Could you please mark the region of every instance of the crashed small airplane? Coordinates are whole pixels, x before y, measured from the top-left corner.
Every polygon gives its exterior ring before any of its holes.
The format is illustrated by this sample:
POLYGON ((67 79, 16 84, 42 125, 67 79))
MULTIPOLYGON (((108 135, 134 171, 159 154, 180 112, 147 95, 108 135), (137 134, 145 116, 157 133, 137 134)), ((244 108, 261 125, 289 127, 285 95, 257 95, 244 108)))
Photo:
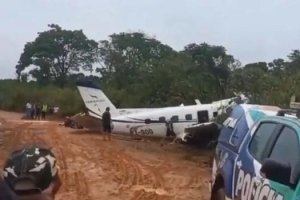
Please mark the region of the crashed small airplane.
POLYGON ((235 97, 213 102, 210 104, 201 104, 199 100, 195 100, 197 104, 186 106, 182 105, 175 107, 135 109, 117 109, 98 86, 89 81, 78 81, 77 86, 86 107, 89 115, 100 120, 102 119, 102 115, 106 107, 110 107, 110 111, 112 118, 112 133, 121 133, 134 135, 158 137, 163 138, 167 136, 178 136, 185 141, 183 136, 181 135, 187 127, 193 128, 195 124, 214 124, 213 120, 219 115, 223 113, 232 106, 237 104, 249 102, 249 99, 242 94, 235 94, 235 97), (123 110, 130 110, 134 112, 127 114, 121 114, 123 110))

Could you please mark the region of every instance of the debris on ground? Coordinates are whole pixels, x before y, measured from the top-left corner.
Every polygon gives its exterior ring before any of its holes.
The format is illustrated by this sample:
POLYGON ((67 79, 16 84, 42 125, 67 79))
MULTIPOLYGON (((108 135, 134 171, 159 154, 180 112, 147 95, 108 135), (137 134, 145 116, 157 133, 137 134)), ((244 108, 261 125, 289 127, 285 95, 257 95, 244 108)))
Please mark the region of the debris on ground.
POLYGON ((100 121, 99 123, 99 119, 97 119, 85 114, 86 113, 78 113, 78 114, 71 116, 70 119, 74 122, 82 126, 86 129, 92 131, 98 131, 102 130, 102 125, 100 121))
POLYGON ((66 118, 65 116, 65 120, 64 123, 59 124, 59 125, 72 128, 75 129, 83 129, 84 127, 73 120, 72 119, 71 117, 67 116, 66 118))

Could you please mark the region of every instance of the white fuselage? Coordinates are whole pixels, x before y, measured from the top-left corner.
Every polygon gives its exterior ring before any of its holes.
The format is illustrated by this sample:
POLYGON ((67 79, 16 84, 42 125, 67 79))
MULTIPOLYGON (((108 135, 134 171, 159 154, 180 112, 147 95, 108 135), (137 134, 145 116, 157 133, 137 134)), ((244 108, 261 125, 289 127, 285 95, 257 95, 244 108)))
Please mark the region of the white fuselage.
POLYGON ((166 136, 167 128, 166 121, 170 121, 172 125, 174 133, 177 135, 183 132, 185 128, 197 123, 202 122, 201 120, 211 121, 217 113, 218 109, 216 105, 212 104, 204 104, 200 105, 196 105, 177 107, 172 107, 162 108, 158 110, 148 111, 135 114, 131 114, 112 118, 112 123, 113 127, 112 132, 115 133, 122 133, 136 135, 144 135, 156 137, 162 137, 166 136))
POLYGON ((132 114, 135 114, 143 112, 147 112, 157 110, 161 108, 123 108, 121 109, 117 109, 120 117, 121 116, 132 114))

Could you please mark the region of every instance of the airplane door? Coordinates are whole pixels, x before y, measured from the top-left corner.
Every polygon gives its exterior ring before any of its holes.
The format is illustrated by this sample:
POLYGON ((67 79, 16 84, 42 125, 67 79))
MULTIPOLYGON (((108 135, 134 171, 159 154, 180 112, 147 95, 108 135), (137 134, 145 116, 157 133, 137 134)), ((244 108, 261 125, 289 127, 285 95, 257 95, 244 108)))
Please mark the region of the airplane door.
POLYGON ((201 110, 203 111, 198 111, 197 113, 198 123, 204 123, 209 121, 209 115, 207 110, 201 110))
POLYGON ((169 129, 170 127, 170 132, 172 135, 177 134, 178 134, 182 133, 184 129, 182 128, 182 124, 184 123, 179 123, 179 116, 177 115, 175 115, 171 117, 170 120, 169 129))

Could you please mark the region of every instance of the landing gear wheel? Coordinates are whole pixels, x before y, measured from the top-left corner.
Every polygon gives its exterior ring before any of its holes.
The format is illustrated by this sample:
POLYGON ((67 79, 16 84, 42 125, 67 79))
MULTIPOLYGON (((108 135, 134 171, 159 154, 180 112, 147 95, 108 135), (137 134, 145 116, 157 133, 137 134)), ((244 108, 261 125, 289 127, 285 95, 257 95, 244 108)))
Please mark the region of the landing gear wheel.
POLYGON ((214 189, 212 192, 211 200, 225 200, 225 190, 223 186, 218 187, 215 191, 214 189))

